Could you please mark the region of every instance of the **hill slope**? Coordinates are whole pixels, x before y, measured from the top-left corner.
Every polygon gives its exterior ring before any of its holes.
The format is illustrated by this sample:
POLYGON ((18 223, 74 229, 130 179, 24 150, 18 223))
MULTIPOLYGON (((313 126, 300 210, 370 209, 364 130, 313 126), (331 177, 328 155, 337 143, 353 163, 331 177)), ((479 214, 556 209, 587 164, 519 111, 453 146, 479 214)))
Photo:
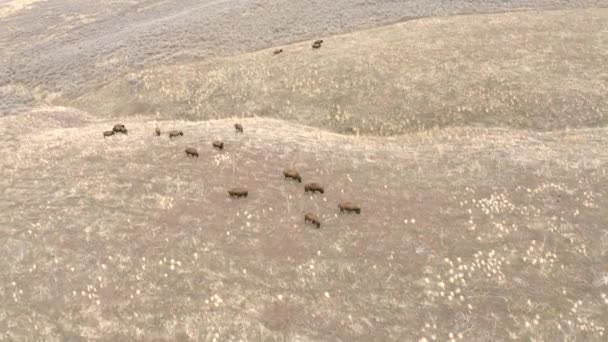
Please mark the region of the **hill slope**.
POLYGON ((134 113, 151 114, 157 118, 210 119, 238 116, 259 116, 272 117, 340 132, 356 132, 375 135, 391 135, 433 127, 483 125, 545 130, 603 125, 608 122, 608 73, 604 67, 608 49, 608 8, 542 12, 525 12, 422 19, 356 33, 326 38, 322 48, 313 52, 309 42, 285 46, 282 54, 273 56, 272 49, 238 56, 191 64, 155 67, 130 73, 77 100, 66 99, 61 102, 108 115, 123 116, 134 113))
POLYGON ((100 82, 112 80, 130 69, 226 56, 331 34, 345 33, 416 17, 463 13, 496 12, 512 10, 608 6, 608 0, 443 0, 374 1, 358 0, 183 0, 177 1, 155 0, 119 0, 96 2, 85 0, 1 0, 0 8, 0 114, 31 105, 46 103, 59 95, 73 96, 85 94, 100 82), (18 90, 22 87, 32 94, 25 96, 18 90))
MULTIPOLYGON (((326 341, 447 339, 460 336, 467 341, 521 339, 564 340, 603 340, 608 319, 608 211, 608 132, 606 128, 546 133, 473 128, 441 130, 384 139, 347 137, 270 119, 242 119, 246 133, 235 136, 231 120, 201 122, 128 120, 129 135, 104 139, 101 134, 115 122, 97 122, 65 109, 44 109, 30 115, 42 124, 38 130, 12 125, 13 141, 0 144, 3 166, 0 170, 0 270, 0 340, 68 339, 139 340, 279 340, 326 341), (323 195, 305 195, 302 184, 286 181, 281 173, 284 167, 297 167, 306 182, 315 180, 326 186, 323 195), (362 205, 362 215, 340 215, 336 204, 349 199, 362 205), (171 140, 151 134, 157 124, 163 130, 182 128, 185 136, 171 140), (248 186, 250 197, 231 201, 226 191, 231 186, 248 186), (302 211, 318 212, 323 226, 318 230, 304 223, 302 211), (221 153, 210 148, 213 139, 223 139, 227 145, 221 153), (188 158, 183 151, 188 146, 199 148, 200 158, 188 158)), ((0 128, 7 127, 7 118, 0 118, 0 128)))

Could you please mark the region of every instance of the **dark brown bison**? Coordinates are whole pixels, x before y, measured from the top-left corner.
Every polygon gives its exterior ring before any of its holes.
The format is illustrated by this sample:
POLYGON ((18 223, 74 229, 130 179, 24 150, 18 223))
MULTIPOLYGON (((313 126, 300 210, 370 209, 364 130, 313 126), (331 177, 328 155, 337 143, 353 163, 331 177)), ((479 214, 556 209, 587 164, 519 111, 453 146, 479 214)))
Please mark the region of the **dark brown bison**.
POLYGON ((214 148, 221 150, 224 148, 224 143, 221 141, 214 141, 212 144, 214 148))
POLYGON ((274 51, 274 55, 277 55, 283 52, 283 49, 277 49, 274 51))
POLYGON ((316 44, 318 44, 319 45, 323 43, 323 40, 317 40, 313 43, 316 44))
POLYGON ((248 196, 248 190, 247 190, 244 188, 233 188, 229 190, 228 191, 228 192, 231 198, 235 198, 246 197, 248 196))
POLYGON ((121 124, 118 124, 113 127, 113 132, 117 133, 128 134, 128 132, 125 126, 121 124))
POLYGON ((183 132, 180 130, 173 130, 169 132, 169 135, 170 139, 175 138, 173 137, 183 136, 183 132))
POLYGON ((243 126, 240 124, 238 123, 234 125, 234 126, 236 130, 236 132, 243 133, 243 126))
POLYGON ((161 132, 159 128, 157 126, 155 129, 155 134, 156 136, 160 136, 161 134, 161 132))
POLYGON ((187 156, 198 157, 199 157, 198 151, 195 148, 189 147, 185 149, 185 152, 187 156))
POLYGON ((320 221, 317 215, 314 214, 309 212, 304 215, 304 219, 305 223, 310 223, 314 225, 318 228, 320 228, 320 221))
POLYGON ((318 44, 316 43, 312 45, 313 50, 314 49, 318 49, 321 48, 321 44, 318 44))
POLYGON ((305 185, 305 192, 313 192, 313 193, 317 192, 324 193, 324 188, 320 185, 317 183, 309 183, 305 185))
POLYGON ((302 178, 301 177, 297 171, 292 169, 286 169, 288 170, 284 170, 283 173, 286 179, 289 178, 296 180, 301 183, 302 182, 302 178))
POLYGON ((353 212, 360 214, 361 212, 361 208, 351 202, 343 202, 338 205, 341 213, 344 212, 350 213, 353 212))
POLYGON ((113 136, 115 133, 115 131, 104 131, 103 134, 104 138, 106 137, 113 136))

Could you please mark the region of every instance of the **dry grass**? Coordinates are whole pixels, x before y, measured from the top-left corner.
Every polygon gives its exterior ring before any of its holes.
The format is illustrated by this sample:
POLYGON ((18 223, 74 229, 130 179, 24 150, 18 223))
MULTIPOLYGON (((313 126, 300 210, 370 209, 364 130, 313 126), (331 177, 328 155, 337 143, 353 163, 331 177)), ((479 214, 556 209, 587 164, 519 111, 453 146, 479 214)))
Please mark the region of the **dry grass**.
MULTIPOLYGON (((424 19, 326 39, 321 49, 313 52, 309 42, 283 46, 284 53, 273 57, 273 49, 226 58, 173 66, 148 65, 245 50, 316 33, 358 27, 371 11, 365 6, 348 13, 349 24, 324 25, 344 4, 337 0, 309 23, 310 33, 301 33, 302 22, 267 8, 288 8, 280 3, 185 2, 117 2, 101 15, 92 4, 82 13, 80 3, 38 2, 3 21, 10 30, 1 30, 0 113, 46 101, 78 106, 102 118, 66 107, 43 107, 0 119, 0 340, 327 341, 401 341, 606 340, 608 316, 608 147, 606 73, 601 64, 606 58, 608 12, 604 9, 518 13, 424 19), (219 12, 237 20, 246 33, 220 36, 227 19, 203 20, 219 12), (58 25, 20 25, 33 15, 47 19, 59 8, 67 11, 58 25), (337 204, 348 199, 362 206, 362 215, 340 214, 337 204), (130 133, 104 139, 101 133, 121 121, 130 133), (212 31, 213 50, 201 54, 200 47, 201 33, 212 31), (325 194, 305 194, 303 184, 312 180, 325 186, 325 194), (296 168, 304 178, 302 184, 283 179, 284 168, 296 168), (238 186, 248 187, 248 198, 229 199, 227 189, 238 186), (321 230, 304 223, 303 211, 319 214, 321 230), (113 79, 136 61, 146 62, 147 68, 113 79), (185 135, 170 140, 165 132, 180 128, 185 135), (130 12, 128 25, 117 19, 116 11, 130 12), (196 147, 200 158, 187 158, 185 147, 196 147), (110 82, 79 98, 102 78, 110 82), (222 152, 212 149, 214 139, 226 142, 222 152), (245 134, 234 133, 235 120, 244 124, 245 134), (267 19, 269 12, 275 25, 256 30, 267 19), (361 133, 371 136, 344 136, 338 132, 361 133), (158 125, 165 134, 158 138, 153 131, 158 125), (278 28, 293 23, 284 36, 278 28), (36 44, 17 41, 24 36, 36 44)), ((298 11, 309 3, 289 2, 298 11)))
POLYGON ((10 16, 14 15, 20 11, 31 8, 31 6, 37 2, 43 1, 45 0, 4 0, 2 5, 4 6, 0 10, 0 20, 10 16))
POLYGON ((608 46, 608 9, 603 9, 574 10, 473 15, 422 19, 356 33, 326 38, 322 49, 313 51, 308 42, 284 46, 284 53, 274 57, 271 49, 238 56, 196 63, 154 67, 130 73, 77 100, 65 99, 61 102, 108 115, 123 116, 135 113, 148 114, 157 118, 214 119, 235 116, 255 116, 272 117, 344 133, 391 135, 437 127, 483 125, 545 130, 604 125, 608 119, 608 74, 603 66, 608 46))
POLYGON ((608 0, 453 0, 447 1, 425 0, 392 1, 312 0, 267 0, 245 1, 221 0, 184 0, 176 1, 154 0, 107 0, 99 3, 86 0, 60 0, 46 1, 24 0, 0 0, 0 114, 20 112, 23 106, 33 106, 51 103, 56 95, 74 96, 88 93, 101 82, 108 82, 134 68, 138 69, 155 65, 172 64, 240 54, 274 46, 369 28, 414 18, 467 13, 481 13, 533 9, 596 7, 608 7, 608 0), (21 87, 27 92, 22 94, 21 87))
MULTIPOLYGON (((477 128, 455 128, 382 139, 348 137, 270 119, 244 119, 245 134, 234 134, 233 119, 204 122, 125 120, 130 135, 103 139, 101 133, 116 122, 88 122, 77 113, 48 108, 37 113, 38 131, 13 126, 16 143, 0 147, 2 160, 0 214, 0 340, 19 340, 83 338, 109 340, 306 340, 468 340, 603 340, 608 319, 608 231, 607 194, 608 136, 605 128, 543 133, 477 128), (327 187, 324 195, 305 195, 302 185, 282 179, 284 167, 297 167, 305 181, 316 180, 327 187), (344 198, 361 203, 362 215, 340 215, 336 204, 344 198), (301 210, 317 211, 324 223, 320 231, 304 224, 301 210), (251 190, 248 199, 229 200, 226 188, 243 184, 251 190), (164 130, 182 129, 185 136, 172 140, 152 134, 157 124, 164 130), (182 150, 187 146, 199 148, 200 158, 187 158, 182 150), (225 151, 214 151, 209 143, 217 138, 226 141, 225 151), (43 128, 52 121, 61 126, 43 128)), ((11 118, 2 118, 0 128, 11 118)))

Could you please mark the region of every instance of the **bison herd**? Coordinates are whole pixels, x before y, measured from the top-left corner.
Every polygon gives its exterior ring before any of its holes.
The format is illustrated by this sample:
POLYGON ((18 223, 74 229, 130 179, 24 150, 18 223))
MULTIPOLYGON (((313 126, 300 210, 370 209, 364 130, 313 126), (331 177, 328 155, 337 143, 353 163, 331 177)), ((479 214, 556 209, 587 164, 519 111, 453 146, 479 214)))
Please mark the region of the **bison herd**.
MULTIPOLYGON (((352 213, 361 214, 361 208, 357 205, 351 202, 344 202, 337 205, 341 213, 352 213)), ((304 191, 307 193, 319 193, 324 194, 324 187, 315 182, 311 182, 304 185, 304 191)), ((228 193, 231 198, 246 198, 248 195, 248 190, 241 187, 237 187, 228 190, 228 193)), ((113 127, 112 131, 103 131, 104 138, 120 133, 125 134, 129 134, 126 128, 123 124, 118 124, 113 127)), ((292 169, 287 169, 282 172, 286 180, 294 180, 300 183, 302 182, 302 178, 296 170, 292 169)), ((304 221, 320 228, 321 222, 318 216, 310 212, 304 213, 304 221)), ((195 148, 189 147, 184 150, 187 157, 200 157, 198 152, 195 148)), ((169 139, 177 138, 184 135, 181 130, 173 130, 168 132, 169 139)), ((221 141, 213 141, 212 145, 214 149, 223 150, 225 144, 221 141)), ((236 133, 244 133, 243 126, 238 123, 234 125, 236 133)), ((313 43, 313 49, 319 49, 324 40, 318 40, 313 43)), ((157 126, 154 132, 155 136, 161 136, 161 131, 157 126)), ((283 49, 278 49, 274 51, 275 55, 282 53, 283 49)))
MULTIPOLYGON (((341 213, 352 213, 361 214, 361 208, 357 205, 351 202, 342 202, 337 205, 341 213)), ((324 194, 325 190, 323 186, 315 182, 309 182, 304 185, 304 191, 307 193, 319 193, 324 194)), ((237 187, 228 190, 228 193, 231 198, 244 198, 248 197, 248 192, 247 188, 237 187)), ((285 169, 283 173, 285 180, 294 180, 302 184, 302 178, 298 171, 291 169, 285 169)), ((319 217, 315 214, 308 212, 303 214, 305 223, 309 223, 318 228, 322 225, 319 217)), ((125 125, 118 124, 114 126, 112 131, 103 131, 104 138, 110 136, 120 133, 124 134, 128 134, 125 125)), ((192 147, 186 147, 185 152, 186 156, 191 157, 199 157, 199 151, 192 147)), ((185 135, 181 130, 173 130, 168 132, 169 139, 185 135)), ((223 141, 214 141, 212 144, 213 148, 221 150, 225 147, 223 141)), ((234 125, 236 133, 244 133, 243 126, 238 123, 234 125)), ((161 131, 157 126, 154 132, 156 136, 161 136, 161 131)))
POLYGON ((104 131, 103 134, 104 138, 117 134, 121 133, 127 135, 128 133, 128 131, 125 126, 121 124, 116 124, 111 131, 104 131))
MULTIPOLYGON (((317 40, 313 42, 312 47, 313 50, 316 50, 321 48, 321 44, 325 41, 321 40, 317 40)), ((273 51, 273 55, 278 55, 282 53, 283 53, 284 49, 280 48, 273 51)))

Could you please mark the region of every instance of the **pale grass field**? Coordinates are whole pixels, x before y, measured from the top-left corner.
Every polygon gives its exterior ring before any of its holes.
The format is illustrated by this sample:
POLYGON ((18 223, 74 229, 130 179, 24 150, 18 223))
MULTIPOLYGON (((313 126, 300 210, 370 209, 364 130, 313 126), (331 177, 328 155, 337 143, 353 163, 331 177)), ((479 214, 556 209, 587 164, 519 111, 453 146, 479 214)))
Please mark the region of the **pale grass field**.
POLYGON ((56 102, 111 116, 122 117, 134 114, 145 114, 157 118, 175 118, 195 120, 243 116, 272 117, 343 133, 385 136, 446 126, 493 126, 546 131, 556 129, 602 126, 608 122, 608 73, 604 65, 608 57, 608 8, 454 16, 420 19, 344 35, 325 37, 322 49, 312 51, 310 41, 283 46, 283 54, 273 56, 274 48, 247 54, 195 63, 145 68, 128 73, 77 99, 65 97, 56 102))
POLYGON ((608 0, 410 0, 406 1, 384 0, 175 0, 107 0, 101 1, 79 0, 0 0, 0 115, 22 112, 24 108, 53 103, 53 98, 59 95, 72 97, 89 93, 100 82, 108 82, 133 69, 147 68, 156 65, 175 64, 231 56, 281 45, 367 29, 415 18, 470 13, 492 13, 510 11, 608 7, 608 0))
POLYGON ((12 15, 14 15, 20 11, 28 9, 34 4, 41 1, 46 1, 44 0, 2 0, 0 3, 1 7, 0 8, 0 19, 3 19, 12 15))
POLYGON ((494 128, 449 128, 386 138, 344 136, 274 119, 240 119, 246 134, 235 135, 232 125, 238 120, 186 121, 153 121, 139 116, 123 120, 130 134, 104 139, 101 134, 117 122, 96 120, 65 108, 43 108, 27 116, 27 125, 1 117, 0 232, 0 340, 209 341, 508 341, 604 341, 608 319, 608 190, 608 131, 604 127, 542 133, 494 128), (282 169, 295 166, 306 181, 318 181, 327 188, 324 195, 304 195, 303 185, 283 180, 282 169), (361 204, 362 215, 340 215, 336 204, 347 199, 361 204), (303 223, 302 210, 318 213, 323 223, 319 231, 303 223), (246 199, 229 200, 227 187, 248 186, 251 195, 246 199), (164 131, 182 129, 185 136, 172 140, 152 135, 157 124, 164 131), (210 143, 217 138, 227 143, 224 152, 213 151, 210 143), (183 149, 190 146, 199 149, 200 158, 187 158, 183 149))
MULTIPOLYGON (((0 341, 507 341, 606 341, 608 316, 608 145, 607 110, 608 76, 602 62, 608 58, 608 11, 602 8, 429 18, 338 36, 319 36, 325 40, 322 49, 312 52, 309 41, 282 46, 284 53, 274 57, 271 49, 188 64, 153 66, 153 61, 178 61, 177 55, 195 53, 187 38, 206 39, 187 19, 194 14, 204 26, 205 13, 230 8, 227 2, 197 2, 195 6, 184 0, 185 12, 164 1, 115 2, 105 14, 80 12, 81 1, 69 2, 75 12, 60 19, 65 21, 32 48, 46 59, 33 61, 20 51, 26 42, 11 44, 0 58, 12 63, 0 65, 0 114, 20 103, 19 114, 0 117, 0 341), (301 184, 283 179, 284 168, 297 168, 305 182, 319 181, 325 188, 325 194, 307 195, 301 184), (73 51, 45 52, 46 43, 65 39, 83 59, 70 59, 73 51), (337 203, 348 200, 361 205, 361 215, 339 214, 337 203), (159 28, 136 20, 157 13, 184 21, 161 20, 159 28), (130 134, 103 138, 102 132, 124 122, 130 134), (226 190, 238 186, 248 187, 249 197, 232 201, 226 190), (131 14, 135 28, 110 18, 122 9, 131 14), (320 216, 321 230, 304 223, 304 211, 320 216), (128 58, 113 44, 128 31, 128 58), (130 58, 147 63, 118 78, 130 58), (99 38, 99 27, 115 25, 117 31, 99 38), (185 40, 174 42, 162 32, 170 29, 185 40), (168 130, 181 129, 185 136, 169 140, 168 130), (186 157, 185 147, 198 148, 199 158, 186 157), (224 140, 224 151, 212 150, 211 141, 224 140), (243 123, 245 134, 234 133, 235 122, 243 123), (3 68, 12 72, 10 83, 3 80, 3 68), (40 80, 27 79, 42 69, 45 73, 40 80), (32 108, 37 102, 62 105, 32 108), (95 60, 93 73, 82 65, 95 60), (157 126, 164 132, 159 138, 152 133, 157 126), (73 39, 81 31, 90 40, 73 39), (152 41, 158 48, 139 49, 152 41)), ((63 8, 59 2, 40 2, 16 11, 13 0, 6 28, 34 14, 63 8)), ((258 47, 261 42, 234 34, 209 41, 227 43, 203 55, 222 55, 241 40, 258 47)), ((244 24, 263 19, 270 3, 242 4, 244 24)), ((0 32, 0 43, 22 31, 0 32)), ((279 12, 272 12, 277 23, 290 20, 279 12)), ((328 17, 320 14, 313 22, 323 24, 328 17)), ((311 25, 309 35, 323 27, 311 25)))

